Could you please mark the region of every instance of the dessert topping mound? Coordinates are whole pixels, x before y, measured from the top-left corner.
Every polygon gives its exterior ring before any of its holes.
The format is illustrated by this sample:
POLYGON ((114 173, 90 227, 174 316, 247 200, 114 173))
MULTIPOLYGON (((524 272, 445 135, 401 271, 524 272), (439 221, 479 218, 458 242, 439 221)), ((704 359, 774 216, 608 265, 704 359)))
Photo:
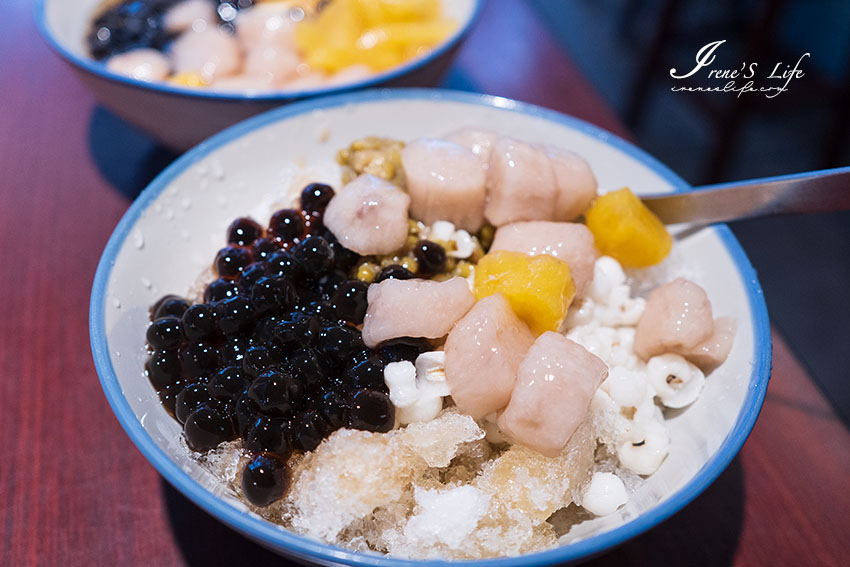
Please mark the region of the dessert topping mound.
POLYGON ((714 317, 706 291, 682 277, 655 289, 646 298, 634 297, 622 265, 643 266, 661 261, 670 250, 668 232, 627 188, 597 199, 596 181, 588 163, 570 151, 467 128, 438 139, 402 142, 380 138, 359 140, 338 156, 349 182, 339 191, 315 182, 301 190, 298 207, 275 211, 265 227, 245 216, 232 222, 198 303, 167 295, 153 306, 146 336, 150 351, 145 372, 166 408, 182 426, 187 448, 237 465, 215 471, 256 514, 293 531, 351 549, 412 558, 471 559, 516 555, 551 547, 585 516, 616 514, 642 479, 663 465, 671 444, 662 408, 685 408, 697 399, 709 372, 727 358, 734 338, 734 320, 714 317), (584 213, 591 228, 575 221, 584 213))

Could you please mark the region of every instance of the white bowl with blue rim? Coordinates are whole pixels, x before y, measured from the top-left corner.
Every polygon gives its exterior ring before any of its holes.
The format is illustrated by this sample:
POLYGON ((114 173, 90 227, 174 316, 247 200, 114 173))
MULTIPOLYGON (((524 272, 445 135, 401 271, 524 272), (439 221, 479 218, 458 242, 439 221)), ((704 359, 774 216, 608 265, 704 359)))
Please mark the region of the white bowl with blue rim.
POLYGON ((442 0, 444 14, 458 23, 457 30, 426 55, 380 73, 352 82, 309 89, 235 93, 184 87, 163 82, 155 83, 140 81, 108 70, 104 63, 92 59, 87 53, 85 38, 96 10, 103 5, 103 0, 35 0, 35 18, 40 32, 54 50, 74 68, 80 78, 104 106, 131 124, 146 132, 159 142, 175 150, 184 151, 215 133, 244 119, 295 100, 372 87, 429 87, 437 84, 479 13, 483 0, 442 0))
MULTIPOLYGON (((143 191, 120 222, 105 249, 96 274, 91 300, 90 327, 93 354, 104 391, 123 428, 150 462, 178 490, 220 521, 279 553, 312 563, 392 567, 411 564, 434 565, 434 561, 413 562, 344 550, 289 532, 252 514, 227 493, 222 483, 198 464, 179 441, 181 427, 166 413, 143 373, 148 306, 166 293, 185 294, 225 241, 225 227, 237 216, 250 215, 265 223, 273 209, 286 203, 308 181, 324 181, 339 186, 339 169, 334 160, 335 151, 368 134, 408 140, 422 136, 437 136, 461 126, 485 126, 530 141, 552 143, 576 151, 589 161, 603 190, 628 185, 637 193, 687 191, 690 187, 669 169, 633 145, 590 124, 553 111, 498 97, 436 90, 404 89, 359 92, 300 102, 257 116, 218 134, 178 159, 143 191)), ((728 360, 709 376, 703 393, 693 405, 667 418, 672 440, 668 458, 617 513, 580 524, 560 548, 494 561, 505 567, 541 566, 579 560, 603 552, 649 529, 681 509, 711 484, 740 450, 762 406, 770 372, 771 342, 768 316, 756 273, 727 226, 713 225, 680 237, 666 276, 685 275, 706 288, 716 315, 734 315, 739 331, 728 360)))

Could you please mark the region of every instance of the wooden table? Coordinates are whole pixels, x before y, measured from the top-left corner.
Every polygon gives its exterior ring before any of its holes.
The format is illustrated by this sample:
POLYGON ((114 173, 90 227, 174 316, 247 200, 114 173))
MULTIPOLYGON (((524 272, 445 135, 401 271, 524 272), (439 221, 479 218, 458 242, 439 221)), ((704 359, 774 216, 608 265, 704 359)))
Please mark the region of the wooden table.
MULTIPOLYGON (((4 0, 0 53, 0 259, 0 314, 0 447, 0 565, 266 565, 287 563, 217 523, 165 483, 130 442, 113 416, 100 389, 90 353, 87 320, 90 290, 97 260, 113 228, 144 181, 169 157, 102 110, 66 67, 37 36, 28 0, 4 0)), ((760 419, 738 458, 700 498, 664 524, 593 562, 600 565, 641 564, 734 565, 838 565, 847 560, 850 541, 850 436, 781 339, 776 336, 773 376, 760 419)), ((453 72, 478 90, 549 106, 625 135, 622 125, 523 3, 493 0, 457 59, 453 72)))

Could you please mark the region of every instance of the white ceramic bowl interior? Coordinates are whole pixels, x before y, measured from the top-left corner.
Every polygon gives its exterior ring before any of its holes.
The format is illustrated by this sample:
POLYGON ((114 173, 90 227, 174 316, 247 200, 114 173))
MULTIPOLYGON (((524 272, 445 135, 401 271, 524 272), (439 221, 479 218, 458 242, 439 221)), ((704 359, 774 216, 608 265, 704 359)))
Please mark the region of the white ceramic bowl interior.
POLYGON ((83 81, 106 107, 127 121, 150 134, 156 140, 175 150, 186 150, 215 133, 246 118, 297 99, 374 86, 435 86, 441 77, 461 39, 468 31, 477 15, 483 0, 441 0, 445 14, 459 23, 456 32, 426 56, 364 79, 345 84, 295 91, 274 91, 266 93, 229 93, 203 89, 194 89, 162 83, 148 83, 111 72, 87 55, 85 39, 93 14, 105 0, 35 0, 35 15, 40 31, 54 49, 76 69, 83 81))
MULTIPOLYGON (((222 485, 202 469, 178 442, 180 427, 164 410, 143 374, 148 307, 164 293, 184 294, 224 243, 226 226, 237 216, 248 215, 265 224, 274 208, 286 204, 308 181, 325 181, 339 188, 339 170, 333 158, 336 150, 365 135, 381 135, 408 140, 422 136, 438 136, 460 126, 485 126, 522 139, 555 144, 576 151, 590 162, 603 191, 628 185, 638 193, 685 190, 684 182, 646 154, 610 134, 564 115, 499 98, 437 91, 403 90, 358 93, 299 103, 256 118, 224 132, 181 158, 147 188, 122 220, 103 255, 92 297, 92 344, 102 382, 118 417, 139 447, 167 479, 212 514, 274 549, 314 561, 390 565, 393 560, 343 552, 286 532, 249 514, 238 502, 223 494, 222 485)), ((668 419, 672 439, 669 457, 618 513, 583 523, 569 535, 574 542, 560 549, 504 561, 521 565, 554 563, 586 556, 626 540, 670 515, 702 491, 725 467, 743 443, 761 406, 769 374, 770 338, 765 308, 754 272, 726 226, 701 229, 678 241, 674 256, 650 274, 663 282, 681 274, 705 287, 717 316, 730 314, 738 320, 738 333, 729 359, 711 374, 698 402, 668 419)))

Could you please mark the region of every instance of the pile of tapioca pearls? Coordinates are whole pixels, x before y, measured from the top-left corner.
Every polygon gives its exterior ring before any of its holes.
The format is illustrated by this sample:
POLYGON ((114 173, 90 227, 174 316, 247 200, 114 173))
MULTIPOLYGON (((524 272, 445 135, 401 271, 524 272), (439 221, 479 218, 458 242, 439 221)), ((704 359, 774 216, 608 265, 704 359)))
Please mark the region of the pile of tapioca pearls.
MULTIPOLYGON (((166 407, 183 426, 186 442, 192 450, 205 451, 241 436, 245 449, 254 455, 243 472, 243 490, 249 502, 262 507, 280 498, 289 483, 286 461, 293 450, 310 451, 334 430, 345 427, 382 432, 392 429, 396 416, 384 382, 384 367, 393 361, 412 360, 433 347, 426 339, 405 338, 387 341, 374 349, 365 348, 359 328, 367 309, 366 292, 369 284, 351 276, 361 270, 364 258, 342 246, 321 224, 322 213, 335 192, 325 184, 310 184, 300 194, 300 209, 283 209, 273 214, 267 228, 248 218, 237 218, 228 229, 227 245, 216 254, 213 266, 217 278, 207 285, 202 302, 191 305, 185 299, 169 294, 154 304, 146 336, 151 352, 146 364, 146 374, 166 407)), ((417 277, 437 276, 446 265, 446 253, 438 244, 421 240, 415 247, 417 277)), ((413 278, 414 272, 393 263, 383 268, 372 281, 413 278)))

